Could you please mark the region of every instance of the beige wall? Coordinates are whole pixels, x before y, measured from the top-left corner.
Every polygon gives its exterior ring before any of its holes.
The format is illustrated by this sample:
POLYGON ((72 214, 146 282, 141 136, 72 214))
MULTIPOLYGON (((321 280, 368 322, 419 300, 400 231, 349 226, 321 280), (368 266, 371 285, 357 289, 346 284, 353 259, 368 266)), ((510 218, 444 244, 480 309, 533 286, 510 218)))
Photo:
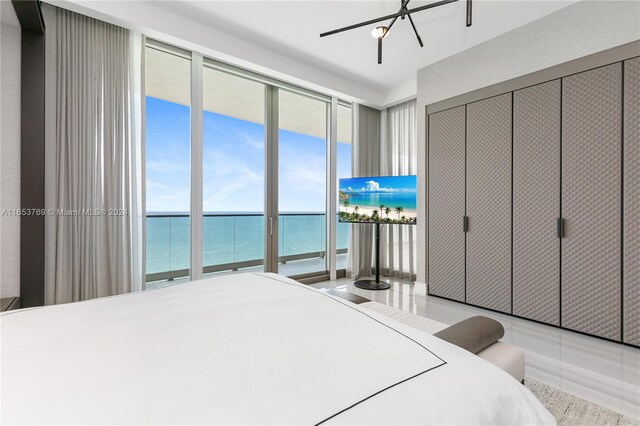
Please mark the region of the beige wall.
POLYGON ((426 283, 426 244, 427 238, 426 207, 427 165, 426 153, 425 110, 427 105, 560 64, 640 39, 640 3, 635 1, 590 1, 584 0, 566 8, 453 56, 418 70, 418 214, 418 259, 417 282, 426 283))
MULTIPOLYGON (((20 204, 20 88, 21 30, 11 2, 7 1, 0 1, 0 149, 0 210, 18 208, 20 204)), ((0 297, 19 296, 20 288, 20 221, 18 217, 0 216, 0 297)))

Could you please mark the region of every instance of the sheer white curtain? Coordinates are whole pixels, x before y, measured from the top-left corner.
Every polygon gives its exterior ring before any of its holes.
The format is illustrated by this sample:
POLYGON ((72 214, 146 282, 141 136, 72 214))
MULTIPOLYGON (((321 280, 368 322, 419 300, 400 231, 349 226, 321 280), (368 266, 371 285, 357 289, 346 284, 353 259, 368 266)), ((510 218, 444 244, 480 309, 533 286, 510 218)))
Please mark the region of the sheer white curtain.
MULTIPOLYGON (((417 171, 417 120, 416 99, 393 106, 382 112, 381 122, 380 175, 414 175, 417 171)), ((385 225, 381 233, 381 271, 386 275, 408 279, 412 281, 416 280, 416 227, 407 225, 385 225)))
MULTIPOLYGON (((352 176, 357 177, 375 176, 379 174, 380 148, 380 111, 363 105, 354 105, 354 127, 352 159, 352 176)), ((374 238, 374 227, 370 225, 352 224, 350 235, 346 273, 354 279, 372 275, 372 262, 374 238)))
POLYGON ((70 302, 140 290, 144 272, 142 261, 142 236, 143 228, 141 162, 141 40, 139 35, 113 25, 45 4, 44 10, 47 29, 46 61, 47 69, 46 94, 46 155, 47 207, 50 213, 45 221, 46 261, 45 304, 70 302))

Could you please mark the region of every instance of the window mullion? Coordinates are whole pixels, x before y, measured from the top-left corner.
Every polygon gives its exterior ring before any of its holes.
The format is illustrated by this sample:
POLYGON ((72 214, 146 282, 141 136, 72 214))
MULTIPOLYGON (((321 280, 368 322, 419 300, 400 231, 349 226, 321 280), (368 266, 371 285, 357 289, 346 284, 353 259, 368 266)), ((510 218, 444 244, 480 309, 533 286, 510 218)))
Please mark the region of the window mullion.
POLYGON ((195 51, 192 55, 191 70, 191 182, 190 194, 191 256, 190 272, 192 280, 202 279, 203 270, 203 157, 203 56, 195 51))

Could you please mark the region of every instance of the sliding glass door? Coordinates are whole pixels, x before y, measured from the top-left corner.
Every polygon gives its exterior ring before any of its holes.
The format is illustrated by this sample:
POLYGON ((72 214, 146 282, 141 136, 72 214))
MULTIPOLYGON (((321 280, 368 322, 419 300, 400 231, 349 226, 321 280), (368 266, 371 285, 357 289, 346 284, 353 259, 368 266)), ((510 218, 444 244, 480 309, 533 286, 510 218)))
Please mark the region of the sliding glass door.
POLYGON ((279 129, 278 135, 278 272, 283 275, 294 276, 316 273, 323 273, 327 271, 326 256, 326 247, 327 127, 328 102, 286 90, 280 89, 278 96, 279 109, 278 114, 279 129))
POLYGON ((190 160, 191 68, 191 60, 190 53, 176 49, 163 49, 158 46, 146 46, 145 51, 145 103, 146 121, 145 125, 146 183, 146 267, 147 281, 156 283, 147 285, 147 288, 159 287, 175 279, 188 279, 190 272, 190 160))
POLYGON ((267 271, 295 277, 325 274, 345 266, 349 226, 335 223, 337 188, 336 178, 350 175, 351 151, 351 107, 333 98, 204 58, 199 54, 149 40, 145 49, 146 137, 146 258, 147 288, 155 288, 212 274, 240 271, 267 271))
POLYGON ((265 112, 265 84, 225 72, 205 65, 203 72, 203 159, 203 242, 202 253, 203 274, 244 270, 263 270, 264 254, 265 112))

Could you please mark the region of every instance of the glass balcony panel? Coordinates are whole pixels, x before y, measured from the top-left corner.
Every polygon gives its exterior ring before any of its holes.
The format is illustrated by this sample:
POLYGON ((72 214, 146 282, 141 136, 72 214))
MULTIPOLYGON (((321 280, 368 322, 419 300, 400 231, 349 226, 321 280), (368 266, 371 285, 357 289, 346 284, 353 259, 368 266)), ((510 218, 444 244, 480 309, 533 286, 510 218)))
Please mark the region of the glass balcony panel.
POLYGON ((147 245, 146 260, 146 274, 155 274, 171 270, 171 230, 169 225, 170 221, 170 217, 147 217, 146 224, 146 241, 147 245))
POLYGON ((234 242, 235 238, 234 226, 235 216, 224 216, 208 215, 203 218, 203 264, 205 267, 225 264, 233 264, 235 260, 234 252, 235 248, 234 242))
MULTIPOLYGON (((234 215, 206 215, 203 219, 204 238, 203 262, 205 274, 216 272, 243 270, 261 271, 264 255, 264 215, 239 213, 234 215)), ((190 226, 189 216, 157 216, 149 215, 146 220, 147 250, 146 259, 147 281, 160 282, 188 277, 190 262, 189 250, 190 226)), ((324 214, 281 214, 279 218, 279 234, 281 273, 295 274, 313 267, 321 267, 324 261, 326 222, 324 214)), ((343 256, 348 244, 348 224, 338 224, 338 259, 343 256)), ((146 288, 157 288, 165 285, 150 283, 146 288)))
POLYGON ((239 216, 235 216, 235 242, 234 246, 235 262, 241 262, 262 261, 264 258, 264 215, 239 216))
POLYGON ((325 232, 324 229, 324 215, 303 215, 287 214, 286 216, 280 215, 284 219, 283 238, 283 248, 280 257, 286 261, 289 257, 312 253, 319 253, 324 251, 325 232))
POLYGON ((188 271, 190 267, 190 217, 172 217, 170 226, 171 232, 171 270, 186 270, 188 276, 188 271))

